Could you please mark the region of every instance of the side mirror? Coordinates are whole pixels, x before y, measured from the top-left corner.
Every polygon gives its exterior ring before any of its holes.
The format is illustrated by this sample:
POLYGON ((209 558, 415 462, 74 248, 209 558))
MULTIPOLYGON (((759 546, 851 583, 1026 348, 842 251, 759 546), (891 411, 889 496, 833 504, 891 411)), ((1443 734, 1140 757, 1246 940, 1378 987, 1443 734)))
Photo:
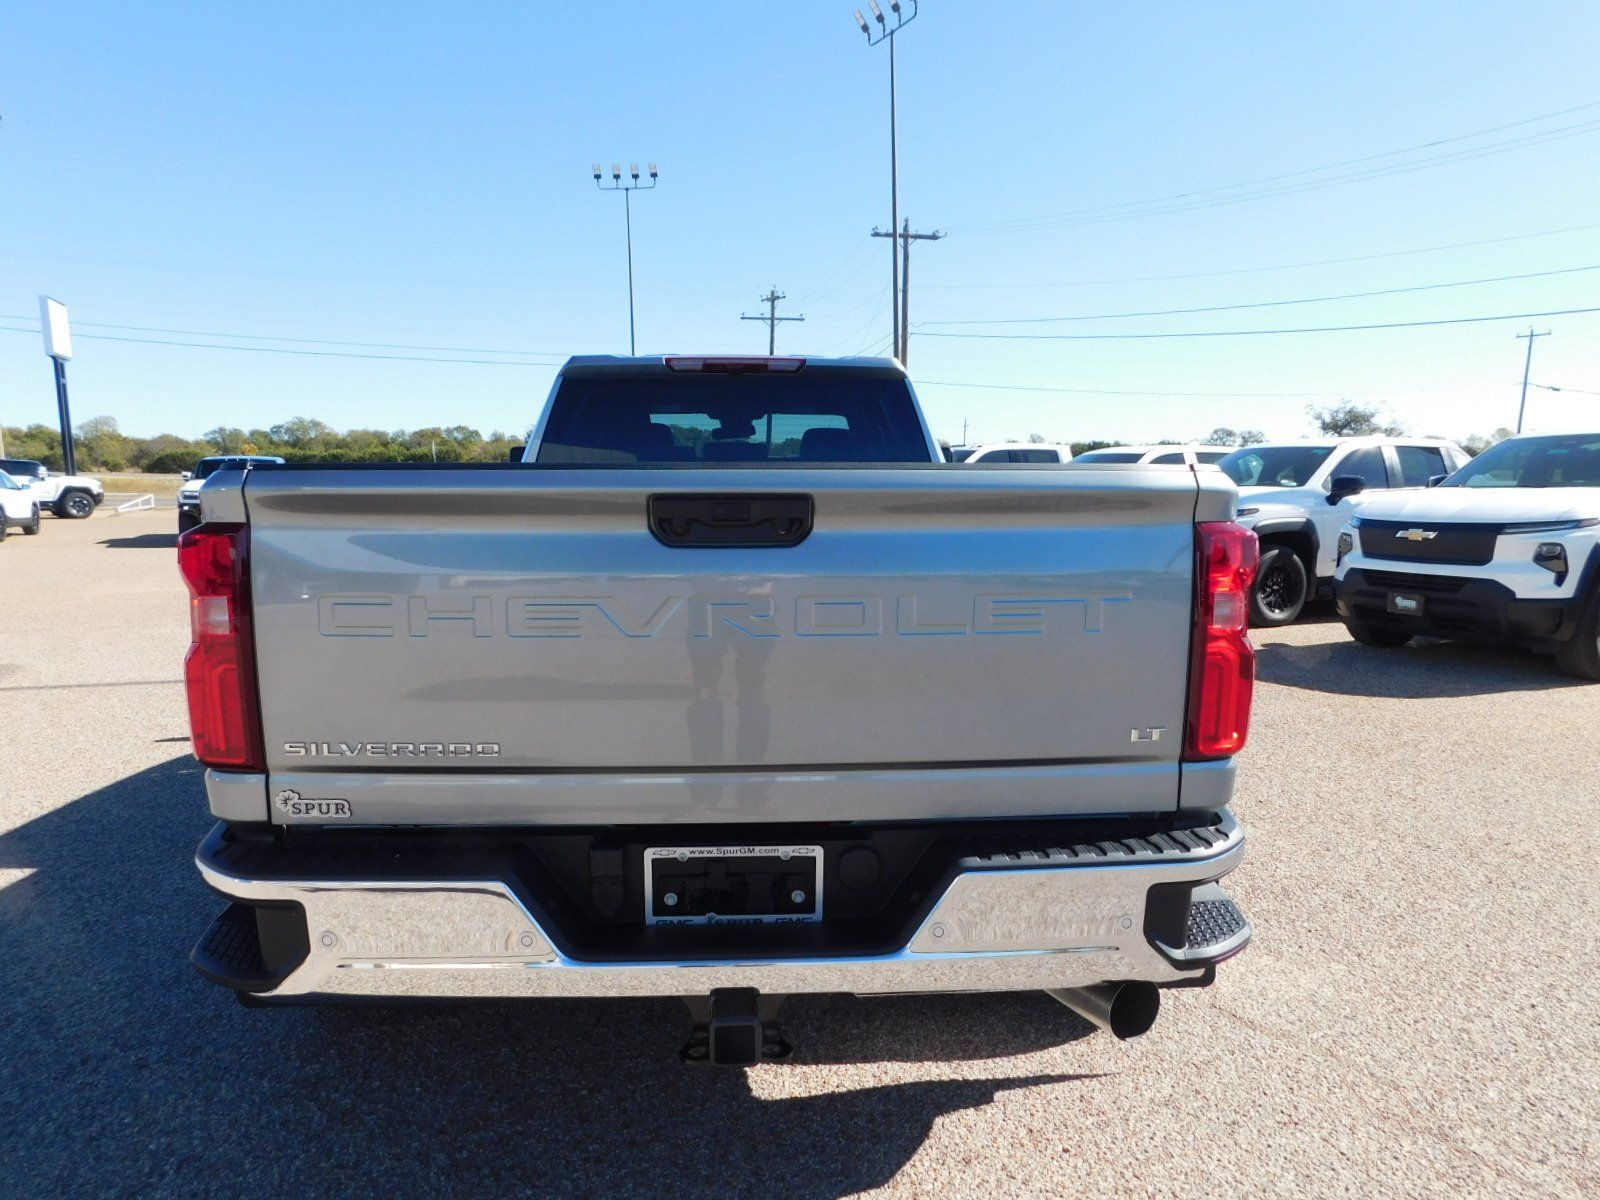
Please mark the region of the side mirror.
POLYGON ((1437 474, 1429 477, 1426 486, 1430 488, 1436 487, 1449 477, 1447 474, 1437 474))
POLYGON ((513 463, 521 463, 526 449, 526 445, 513 445, 508 450, 507 457, 507 461, 513 463))
POLYGON ((190 481, 193 477, 193 473, 189 471, 185 471, 181 473, 181 480, 185 482, 190 481))
POLYGON ((1359 476, 1344 475, 1333 478, 1328 499, 1330 505, 1336 504, 1345 498, 1359 494, 1365 490, 1366 485, 1364 480, 1359 476))

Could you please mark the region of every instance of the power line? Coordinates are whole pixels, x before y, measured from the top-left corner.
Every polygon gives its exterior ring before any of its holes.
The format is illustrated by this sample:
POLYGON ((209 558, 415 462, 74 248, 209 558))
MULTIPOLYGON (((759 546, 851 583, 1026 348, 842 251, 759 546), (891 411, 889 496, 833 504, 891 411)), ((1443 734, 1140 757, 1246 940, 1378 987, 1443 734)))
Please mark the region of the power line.
POLYGON ((860 326, 856 330, 824 347, 824 353, 831 353, 848 344, 859 341, 858 355, 864 349, 870 339, 870 330, 881 314, 889 288, 885 285, 879 290, 876 300, 876 305, 866 323, 860 326))
MULTIPOLYGON (((549 362, 517 361, 495 359, 451 358, 414 355, 385 355, 338 351, 186 341, 169 339, 143 338, 99 334, 75 333, 79 339, 216 350, 381 361, 450 363, 465 365, 490 365, 516 367, 558 366, 566 359, 555 359, 549 362)), ((18 326, 0 326, 0 331, 36 335, 39 329, 18 326)))
POLYGON ((1182 281, 1333 265, 1343 265, 1525 240, 1600 229, 1599 223, 1508 236, 1404 249, 1359 256, 1171 275, 1127 277, 1111 279, 1056 281, 1041 283, 978 284, 970 285, 927 285, 930 290, 949 291, 1051 289, 1064 287, 1107 286, 1133 283, 1182 281))
POLYGON ((1411 164, 1405 164, 1295 185, 1288 185, 1202 201, 1169 204, 1163 207, 1077 219, 1037 220, 1031 223, 1021 223, 1009 228, 972 231, 974 236, 993 236, 998 234, 1038 232, 1060 228, 1074 228, 1218 207, 1287 195, 1301 194, 1332 187, 1390 177, 1444 165, 1451 165, 1516 149, 1545 144, 1600 131, 1600 120, 1540 135, 1534 135, 1506 144, 1459 152, 1411 164))
POLYGON ((919 326, 985 325, 1011 325, 1135 318, 1231 311, 1349 300, 1548 277, 1589 271, 1600 270, 1599 264, 1537 272, 1421 285, 1371 291, 1238 304, 1123 312, 1024 318, 940 320, 921 322, 919 326))
MULTIPOLYGON (((218 332, 176 328, 74 321, 74 329, 104 329, 212 338, 230 338, 243 341, 286 342, 306 345, 424 351, 447 353, 533 355, 539 352, 526 350, 365 342, 242 333, 233 331, 218 332)), ((10 314, 0 314, 0 320, 27 321, 31 318, 10 314)), ((79 334, 84 337, 96 336, 89 334, 79 334)))
POLYGON ((1537 383, 1532 383, 1528 386, 1556 393, 1571 393, 1594 396, 1600 396, 1600 391, 1564 386, 1555 386, 1537 383))
MULTIPOLYGON (((222 267, 193 264, 138 261, 112 258, 93 258, 71 255, 0 250, 0 258, 82 266, 96 266, 127 270, 145 270, 184 274, 370 284, 392 286, 414 286, 435 289, 443 287, 474 289, 597 293, 611 290, 610 286, 595 282, 581 285, 576 280, 593 278, 570 275, 500 272, 477 272, 490 278, 475 279, 453 275, 440 275, 429 277, 386 276, 222 267)), ((726 283, 699 282, 662 286, 659 290, 710 296, 726 295, 726 283)), ((431 268, 418 266, 415 270, 425 275, 431 268)))
POLYGON ((956 227, 956 231, 982 236, 1029 231, 1045 228, 1099 223, 1204 208, 1314 190, 1445 165, 1591 133, 1600 128, 1600 121, 1584 121, 1434 156, 1329 178, 1265 188, 1259 186, 1365 163, 1484 136, 1512 128, 1600 106, 1600 101, 1489 129, 1401 149, 1260 178, 1140 200, 956 227), (1225 192, 1240 192, 1234 196, 1218 195, 1225 192))
POLYGON ((864 235, 855 245, 835 269, 811 290, 797 299, 797 303, 804 303, 811 300, 819 300, 831 295, 855 277, 871 259, 870 255, 845 279, 837 286, 826 292, 822 291, 845 271, 862 249, 871 245, 870 235, 864 235))
POLYGON ((1168 339, 1307 334, 1428 327, 1596 313, 1600 307, 1415 321, 1291 328, 1231 330, 1168 331, 1158 332, 1084 334, 1027 334, 928 332, 922 336, 952 339, 1066 341, 1168 339))
MULTIPOLYGON (((1124 208, 1196 198, 1245 187, 1251 187, 1360 164, 1468 140, 1599 107, 1599 100, 1497 126, 1447 138, 1433 140, 1398 149, 1298 170, 1195 191, 1187 191, 1149 199, 1068 211, 1054 216, 1075 216, 1109 212, 1124 208)), ((969 229, 1003 225, 1011 222, 990 222, 969 229)), ((1046 218, 1017 218, 1018 221, 1046 218)))

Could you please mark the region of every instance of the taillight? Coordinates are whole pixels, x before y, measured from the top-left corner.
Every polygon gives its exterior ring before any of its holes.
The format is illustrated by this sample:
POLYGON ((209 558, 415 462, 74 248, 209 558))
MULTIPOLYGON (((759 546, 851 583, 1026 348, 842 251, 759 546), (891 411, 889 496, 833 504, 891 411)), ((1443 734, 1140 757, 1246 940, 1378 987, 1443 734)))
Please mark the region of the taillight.
POLYGON ((1240 752, 1247 738, 1255 672, 1255 655, 1248 637, 1249 596, 1259 559, 1257 535, 1233 522, 1200 522, 1196 528, 1196 596, 1185 747, 1186 761, 1226 758, 1240 752))
POLYGON ((246 525, 203 524, 180 535, 178 546, 179 567, 190 592, 192 642, 184 661, 194 752, 201 764, 233 770, 265 770, 251 628, 246 525))
POLYGON ((802 357, 763 357, 741 356, 713 357, 687 356, 667 356, 664 363, 670 371, 678 372, 741 374, 760 373, 796 373, 806 365, 806 359, 802 357))

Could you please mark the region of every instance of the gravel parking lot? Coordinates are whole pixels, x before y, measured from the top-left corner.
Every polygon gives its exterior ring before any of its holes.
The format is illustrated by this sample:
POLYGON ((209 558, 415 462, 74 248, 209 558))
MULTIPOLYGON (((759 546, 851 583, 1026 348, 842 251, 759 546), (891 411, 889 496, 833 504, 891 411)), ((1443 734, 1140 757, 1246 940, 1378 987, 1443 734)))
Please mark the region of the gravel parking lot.
POLYGON ((1306 1196, 1594 1196, 1600 1193, 1600 878, 1590 825, 1600 793, 1600 688, 1560 677, 1546 658, 1432 643, 1388 653, 1355 646, 1327 610, 1290 629, 1258 634, 1262 688, 1236 809, 1252 835, 1251 857, 1230 884, 1256 925, 1256 943, 1207 990, 1169 993, 1154 1033, 1121 1045, 1044 996, 791 1001, 784 1016, 795 1058, 743 1072, 684 1068, 675 1055, 686 1025, 676 1002, 544 1003, 445 1008, 246 1010, 192 972, 185 955, 218 903, 199 883, 189 856, 210 823, 189 745, 179 669, 188 629, 168 511, 58 522, 0 549, 0 1194, 19 1196, 841 1195, 1306 1196))

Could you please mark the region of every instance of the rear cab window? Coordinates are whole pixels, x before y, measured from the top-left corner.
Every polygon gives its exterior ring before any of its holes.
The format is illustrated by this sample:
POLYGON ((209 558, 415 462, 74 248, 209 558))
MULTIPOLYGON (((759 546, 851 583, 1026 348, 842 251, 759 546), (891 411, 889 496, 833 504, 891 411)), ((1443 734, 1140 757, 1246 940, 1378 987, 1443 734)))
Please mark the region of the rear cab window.
POLYGON ((1141 462, 1142 452, 1114 451, 1092 451, 1075 457, 1073 461, 1077 463, 1091 463, 1128 464, 1141 462))
POLYGON ((585 374, 563 376, 552 400, 536 461, 543 464, 606 465, 681 463, 929 462, 930 455, 908 386, 900 377, 804 370, 790 374, 675 373, 585 374))
POLYGON ((1446 461, 1443 448, 1436 446, 1401 445, 1396 447, 1401 477, 1398 486, 1407 488, 1426 487, 1431 478, 1449 473, 1452 468, 1446 461))
POLYGON ((1361 479, 1368 489, 1386 489, 1391 487, 1382 449, 1376 446, 1368 446, 1355 449, 1334 465, 1329 476, 1330 480, 1343 476, 1353 476, 1361 479))
MULTIPOLYGON (((1224 455, 1217 464, 1239 486, 1303 487, 1333 451, 1333 446, 1282 445, 1278 446, 1258 446, 1240 449, 1224 455)), ((1334 474, 1343 473, 1336 468, 1334 474)))

